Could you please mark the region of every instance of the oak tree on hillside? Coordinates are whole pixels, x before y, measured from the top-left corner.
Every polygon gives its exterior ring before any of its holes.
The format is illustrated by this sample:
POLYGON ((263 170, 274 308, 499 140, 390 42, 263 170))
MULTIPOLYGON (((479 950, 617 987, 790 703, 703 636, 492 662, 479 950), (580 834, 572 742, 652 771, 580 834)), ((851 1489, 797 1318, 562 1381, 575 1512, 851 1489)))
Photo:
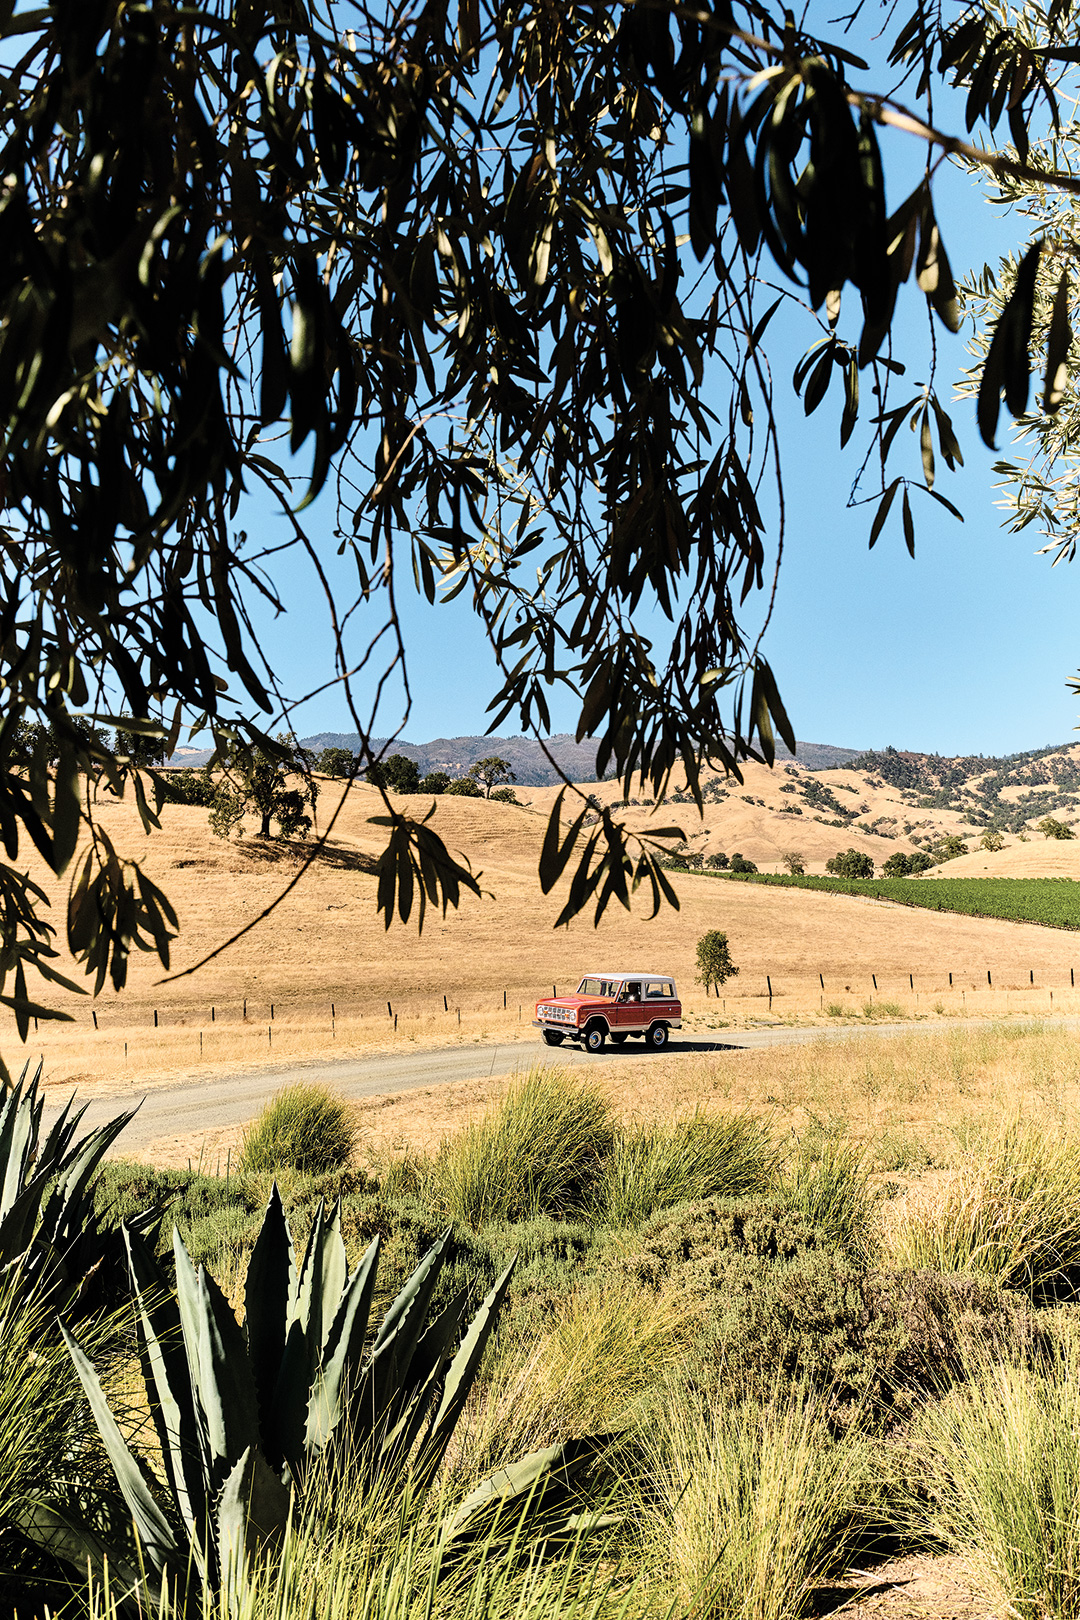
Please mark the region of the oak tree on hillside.
POLYGON ((367 780, 377 787, 401 794, 412 794, 420 792, 420 780, 419 769, 415 761, 399 753, 395 753, 384 759, 374 759, 365 773, 367 780))
POLYGON ((259 822, 255 837, 270 838, 274 822, 281 837, 305 839, 312 828, 312 816, 306 812, 315 810, 318 786, 304 770, 294 738, 287 734, 279 734, 274 752, 261 748, 235 748, 230 752, 221 775, 212 777, 214 790, 208 823, 216 836, 227 839, 242 826, 245 815, 254 814, 259 822))
POLYGON ((826 873, 850 879, 872 879, 874 875, 874 862, 872 856, 853 847, 827 859, 825 868, 826 873))
MULTIPOLYGON (((370 769, 408 720, 408 651, 397 606, 404 577, 434 601, 462 596, 484 627, 499 672, 490 713, 545 738, 552 689, 580 694, 577 735, 599 738, 597 770, 660 796, 677 767, 697 799, 702 762, 730 771, 794 738, 764 650, 787 521, 774 379, 791 373, 805 410, 834 412, 873 542, 894 529, 914 553, 917 515, 962 453, 948 409, 960 308, 934 186, 948 155, 1002 186, 1038 186, 1041 199, 1080 195, 1080 180, 1049 143, 1076 72, 1074 0, 1020 11, 914 3, 880 15, 860 3, 822 39, 772 0, 728 0, 698 9, 674 0, 431 0, 406 9, 375 0, 144 7, 84 2, 0 13, 6 74, 0 284, 3 546, 0 562, 0 974, 24 1034, 31 1009, 26 970, 56 971, 43 894, 23 875, 26 840, 60 873, 85 838, 68 905, 67 942, 97 980, 122 985, 132 942, 167 956, 173 923, 164 899, 87 813, 94 792, 133 793, 147 831, 157 826, 163 783, 86 726, 113 725, 123 708, 169 755, 190 726, 210 732, 216 768, 243 750, 267 749, 301 693, 282 693, 260 622, 294 604, 295 573, 280 566, 283 547, 306 559, 326 603, 329 663, 370 769), (913 189, 895 196, 877 142, 882 126, 904 133, 928 159, 913 189), (896 309, 923 299, 931 322, 910 383, 899 356, 896 309), (966 130, 939 130, 930 113, 945 80, 966 94, 966 130), (246 492, 275 501, 280 522, 244 528, 246 492), (662 638, 641 630, 650 606, 671 622, 662 638), (882 66, 872 73, 859 53, 870 41, 882 66), (24 726, 42 726, 26 759, 24 726)), ((1067 221, 999 287, 979 387, 979 430, 992 440, 1000 410, 1026 411, 1030 353, 1047 349, 1043 411, 1058 409, 1068 355, 1072 242, 1067 221)), ((560 923, 646 888, 654 907, 676 900, 657 858, 665 832, 635 836, 568 785, 555 803, 539 866, 543 891, 568 881, 560 923)), ((480 889, 425 821, 385 798, 377 901, 387 923, 480 889)))
POLYGON ((498 756, 488 756, 477 761, 468 769, 467 776, 481 787, 486 798, 491 798, 494 790, 502 786, 516 781, 516 775, 508 761, 498 756))

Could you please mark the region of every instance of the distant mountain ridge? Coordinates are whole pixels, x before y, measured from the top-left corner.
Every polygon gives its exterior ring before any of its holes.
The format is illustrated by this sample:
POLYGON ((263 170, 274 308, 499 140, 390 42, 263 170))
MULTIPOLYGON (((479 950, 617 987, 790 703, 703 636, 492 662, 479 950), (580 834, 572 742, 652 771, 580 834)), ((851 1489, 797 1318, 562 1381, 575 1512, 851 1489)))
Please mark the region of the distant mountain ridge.
MULTIPOLYGON (((422 773, 441 769, 452 775, 461 775, 480 759, 494 754, 508 760, 520 785, 538 787, 555 785, 559 780, 536 740, 526 737, 463 736, 452 738, 438 738, 420 745, 398 740, 391 745, 381 738, 371 745, 377 750, 387 747, 391 753, 399 753, 416 762, 422 773)), ((579 743, 569 734, 557 734, 546 741, 548 751, 572 780, 585 781, 596 779, 596 739, 586 739, 579 743)), ((794 757, 806 770, 838 769, 859 755, 859 750, 823 744, 798 742, 796 757, 778 743, 777 758, 788 762, 794 757)), ((302 746, 316 753, 333 746, 355 751, 360 744, 357 733, 322 732, 301 740, 302 746)))
MULTIPOLYGON (((944 756, 911 750, 863 750, 799 741, 795 757, 779 743, 776 758, 781 765, 794 759, 808 773, 850 768, 864 774, 868 785, 889 786, 916 810, 956 810, 968 823, 1017 832, 1034 813, 1080 812, 1080 743, 1049 745, 1004 756, 944 756)), ((442 769, 452 776, 462 775, 477 761, 494 753, 508 760, 522 787, 555 786, 559 779, 535 740, 527 737, 469 736, 438 738, 422 744, 376 740, 373 747, 414 759, 422 773, 442 769)), ((573 781, 595 781, 596 739, 579 742, 565 732, 548 739, 547 748, 573 781)), ((302 746, 316 754, 331 746, 356 751, 358 734, 328 731, 302 738, 302 746)), ((181 749, 169 761, 173 766, 200 767, 210 758, 207 750, 181 749)))

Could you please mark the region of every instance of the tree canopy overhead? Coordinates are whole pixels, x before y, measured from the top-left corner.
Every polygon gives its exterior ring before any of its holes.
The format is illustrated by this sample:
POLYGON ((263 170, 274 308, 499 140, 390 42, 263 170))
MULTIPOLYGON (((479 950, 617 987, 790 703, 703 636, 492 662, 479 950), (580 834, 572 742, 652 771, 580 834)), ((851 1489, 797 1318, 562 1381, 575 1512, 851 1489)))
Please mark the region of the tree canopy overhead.
MULTIPOLYGON (((62 872, 88 819, 92 842, 73 883, 67 938, 94 971, 121 986, 131 944, 151 946, 168 965, 168 902, 109 842, 91 814, 94 791, 135 792, 147 827, 156 824, 159 786, 90 728, 111 723, 172 748, 185 727, 208 727, 223 761, 263 748, 299 694, 281 692, 252 625, 256 604, 282 611, 276 552, 244 532, 244 495, 269 491, 325 593, 337 681, 361 739, 386 734, 385 699, 409 668, 395 599, 404 573, 432 600, 465 592, 487 632, 501 672, 492 720, 545 736, 553 686, 581 694, 578 735, 599 738, 598 766, 661 791, 678 765, 695 793, 702 761, 731 770, 793 738, 763 647, 784 541, 783 463, 774 392, 790 364, 806 411, 836 408, 841 448, 860 430, 856 499, 867 500, 870 544, 895 527, 914 551, 917 496, 944 501, 935 472, 960 460, 959 438, 940 397, 934 333, 913 391, 891 344, 899 298, 923 299, 941 336, 956 330, 961 312, 933 190, 942 161, 970 162, 1003 184, 1074 196, 1080 185, 1049 140, 1061 116, 1057 82, 1080 57, 1071 0, 1020 9, 922 0, 885 11, 877 77, 858 53, 883 16, 862 2, 823 39, 767 0, 548 3, 544 0, 421 0, 344 6, 333 0, 209 0, 198 9, 154 0, 58 0, 46 10, 3 9, 5 95, 0 200, 0 408, 3 412, 0 763, 0 963, 25 1030, 27 965, 53 972, 43 897, 16 870, 26 838, 62 872), (922 144, 926 172, 908 196, 888 199, 877 134, 887 124, 922 144), (933 95, 945 81, 966 92, 966 130, 938 130, 933 95), (806 351, 791 355, 791 322, 771 322, 785 302, 801 315, 806 351), (640 628, 651 605, 671 620, 664 646, 640 628), (332 587, 334 550, 352 562, 353 592, 332 587), (15 747, 37 721, 56 758, 15 747)), ((1047 328, 1046 413, 1062 399, 1073 294, 1065 248, 1030 255, 1001 297, 978 386, 980 431, 992 441, 1001 407, 1026 409, 1033 323, 1050 261, 1060 261, 1047 328)), ((673 897, 654 840, 631 840, 608 809, 581 838, 590 804, 559 796, 539 871, 544 891, 569 878, 564 919, 645 885, 655 906, 673 897)), ((386 801, 378 902, 388 922, 479 886, 430 828, 386 801)))

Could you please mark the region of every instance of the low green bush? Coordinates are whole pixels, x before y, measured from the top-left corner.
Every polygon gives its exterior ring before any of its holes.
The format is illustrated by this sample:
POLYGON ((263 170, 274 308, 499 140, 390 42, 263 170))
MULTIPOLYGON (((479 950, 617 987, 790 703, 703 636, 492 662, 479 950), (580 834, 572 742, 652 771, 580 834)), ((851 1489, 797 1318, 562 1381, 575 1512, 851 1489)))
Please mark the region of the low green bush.
POLYGON ((597 1184, 597 1210, 614 1225, 633 1225, 650 1218, 656 1211, 703 1198, 752 1196, 764 1192, 775 1169, 778 1153, 768 1126, 746 1114, 713 1115, 697 1114, 691 1118, 618 1132, 597 1184))
POLYGON ((820 1249, 780 1266, 759 1256, 734 1256, 714 1290, 705 1357, 719 1368, 723 1384, 734 1397, 750 1391, 765 1397, 777 1379, 805 1380, 827 1398, 834 1418, 844 1424, 858 1411, 865 1419, 892 1427, 908 1421, 921 1396, 963 1377, 972 1344, 1027 1350, 1042 1342, 1043 1332, 1026 1302, 982 1279, 933 1274, 868 1271, 840 1252, 820 1249))
POLYGON ((95 1203, 99 1213, 107 1213, 119 1223, 152 1204, 161 1203, 165 1209, 166 1244, 171 1244, 171 1230, 174 1222, 184 1229, 190 1221, 210 1216, 217 1211, 239 1206, 253 1212, 261 1210, 264 1200, 260 1190, 235 1174, 228 1178, 201 1174, 197 1171, 160 1169, 140 1162, 117 1159, 103 1162, 95 1188, 95 1203))
POLYGON ((431 1169, 433 1194, 449 1218, 474 1228, 491 1221, 517 1221, 544 1214, 562 1216, 590 1206, 605 1158, 611 1151, 615 1132, 609 1105, 596 1085, 574 1079, 567 1071, 537 1066, 512 1084, 501 1100, 478 1121, 444 1143, 431 1169))
POLYGON ((708 1295, 720 1285, 734 1257, 748 1256, 770 1262, 789 1261, 822 1248, 826 1238, 802 1213, 790 1210, 780 1202, 767 1199, 708 1199, 690 1203, 657 1215, 639 1230, 632 1248, 624 1254, 622 1265, 641 1285, 657 1289, 676 1285, 708 1295))
POLYGON ((244 1134, 238 1168, 241 1174, 275 1171, 286 1168, 309 1174, 332 1172, 347 1165, 355 1147, 357 1130, 351 1110, 326 1088, 308 1082, 284 1087, 263 1109, 244 1134))

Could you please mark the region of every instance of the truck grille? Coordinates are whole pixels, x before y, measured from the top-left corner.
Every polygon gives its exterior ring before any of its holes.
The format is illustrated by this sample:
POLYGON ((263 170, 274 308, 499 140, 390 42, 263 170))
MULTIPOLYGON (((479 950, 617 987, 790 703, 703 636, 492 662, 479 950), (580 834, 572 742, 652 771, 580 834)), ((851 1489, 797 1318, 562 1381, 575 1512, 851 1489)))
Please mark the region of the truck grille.
POLYGON ((539 1017, 555 1022, 576 1023, 576 1016, 574 1010, 542 1004, 538 1010, 539 1017))

